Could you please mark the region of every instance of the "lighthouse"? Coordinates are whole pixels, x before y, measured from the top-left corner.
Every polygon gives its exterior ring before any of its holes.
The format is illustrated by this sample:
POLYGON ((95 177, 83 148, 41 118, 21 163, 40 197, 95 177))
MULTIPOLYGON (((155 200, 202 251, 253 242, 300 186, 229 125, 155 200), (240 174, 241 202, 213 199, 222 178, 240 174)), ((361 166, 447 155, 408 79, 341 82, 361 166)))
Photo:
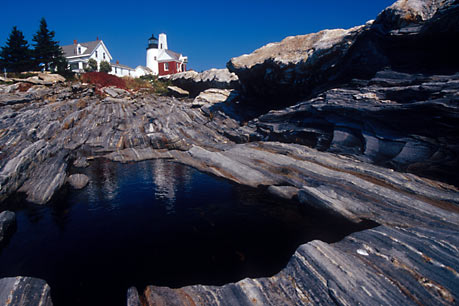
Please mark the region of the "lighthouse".
POLYGON ((146 66, 152 70, 154 75, 158 75, 159 72, 158 67, 158 58, 160 54, 161 50, 167 50, 167 38, 166 34, 162 33, 160 34, 159 35, 159 39, 158 39, 153 35, 149 38, 148 43, 146 61, 146 66))
POLYGON ((187 57, 168 49, 167 38, 166 33, 160 33, 157 39, 153 34, 148 40, 148 43, 146 59, 146 66, 151 69, 154 75, 163 75, 172 74, 180 72, 186 71, 186 66, 188 61, 187 57))

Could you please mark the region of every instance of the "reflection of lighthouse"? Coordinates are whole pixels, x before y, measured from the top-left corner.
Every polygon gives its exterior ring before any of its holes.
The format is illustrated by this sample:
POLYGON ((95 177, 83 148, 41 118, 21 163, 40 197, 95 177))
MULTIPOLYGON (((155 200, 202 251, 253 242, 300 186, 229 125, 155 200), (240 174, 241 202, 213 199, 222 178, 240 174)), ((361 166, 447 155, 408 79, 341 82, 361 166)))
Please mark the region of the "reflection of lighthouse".
POLYGON ((146 62, 146 66, 152 70, 154 75, 158 75, 159 72, 158 61, 161 50, 167 50, 167 38, 166 34, 162 33, 160 34, 159 35, 159 39, 155 38, 154 34, 151 37, 148 41, 147 54, 146 62))
POLYGON ((155 186, 155 197, 158 199, 163 199, 166 203, 166 207, 167 213, 175 213, 175 206, 176 182, 174 176, 170 172, 171 163, 169 163, 163 160, 156 160, 154 164, 153 170, 153 174, 155 186))

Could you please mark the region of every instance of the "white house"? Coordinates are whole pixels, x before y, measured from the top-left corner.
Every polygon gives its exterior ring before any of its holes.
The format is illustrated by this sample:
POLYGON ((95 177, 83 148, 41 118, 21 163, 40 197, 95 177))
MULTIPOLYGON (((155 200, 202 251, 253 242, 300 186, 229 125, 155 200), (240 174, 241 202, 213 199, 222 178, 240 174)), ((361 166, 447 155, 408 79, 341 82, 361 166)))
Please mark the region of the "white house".
POLYGON ((108 73, 121 77, 126 76, 135 77, 135 74, 136 70, 130 67, 125 65, 119 64, 119 61, 115 61, 117 62, 114 64, 112 62, 111 67, 111 72, 108 73))
POLYGON ((98 40, 89 42, 82 43, 78 43, 77 40, 74 40, 74 44, 70 45, 62 46, 63 52, 69 63, 70 67, 73 72, 81 73, 86 65, 90 58, 95 59, 99 66, 101 61, 106 61, 110 63, 112 57, 102 40, 98 40))

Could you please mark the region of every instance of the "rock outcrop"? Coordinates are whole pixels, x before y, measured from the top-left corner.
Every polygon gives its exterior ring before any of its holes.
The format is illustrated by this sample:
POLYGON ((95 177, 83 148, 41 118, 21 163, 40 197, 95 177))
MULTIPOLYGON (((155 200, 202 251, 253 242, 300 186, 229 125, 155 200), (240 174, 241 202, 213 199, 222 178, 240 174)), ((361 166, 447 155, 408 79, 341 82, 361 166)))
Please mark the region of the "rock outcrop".
POLYGON ((211 69, 200 73, 193 71, 189 71, 160 77, 160 79, 171 81, 172 84, 189 92, 191 97, 195 97, 201 92, 207 89, 213 88, 224 89, 237 89, 239 85, 238 77, 233 73, 229 72, 228 69, 211 69))
POLYGON ((43 280, 29 277, 25 277, 17 276, 19 277, 0 278, 0 304, 7 306, 52 306, 53 304, 51 298, 49 285, 43 280))
POLYGON ((372 80, 355 80, 345 86, 326 91, 314 98, 281 110, 271 111, 249 122, 248 126, 256 130, 250 137, 257 139, 303 144, 319 149, 341 154, 351 154, 361 160, 403 171, 407 171, 454 184, 459 185, 458 172, 450 170, 459 168, 459 126, 453 123, 458 120, 459 90, 459 74, 447 75, 409 74, 386 70, 378 72, 372 80))
POLYGON ((241 91, 247 100, 265 104, 278 105, 292 104, 301 99, 355 78, 368 78, 384 68, 389 67, 393 69, 410 69, 425 72, 457 71, 459 61, 456 55, 459 50, 458 45, 453 38, 459 33, 457 17, 459 10, 457 0, 442 1, 400 0, 382 12, 374 22, 370 21, 365 25, 346 30, 325 30, 318 33, 289 37, 278 43, 271 43, 249 54, 234 58, 227 64, 228 69, 238 75, 241 85, 241 91))

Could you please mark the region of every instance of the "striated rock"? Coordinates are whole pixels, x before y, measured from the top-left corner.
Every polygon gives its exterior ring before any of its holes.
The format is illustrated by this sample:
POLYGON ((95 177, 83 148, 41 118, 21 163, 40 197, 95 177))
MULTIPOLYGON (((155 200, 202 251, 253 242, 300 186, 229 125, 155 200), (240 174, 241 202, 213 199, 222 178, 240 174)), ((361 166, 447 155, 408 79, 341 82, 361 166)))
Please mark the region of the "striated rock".
POLYGON ((169 94, 175 97, 185 97, 189 96, 189 92, 176 86, 168 86, 167 88, 169 92, 169 94))
POLYGON ((15 214, 14 212, 8 211, 4 211, 0 213, 0 247, 4 241, 8 236, 11 232, 13 226, 14 227, 16 221, 15 214))
MULTIPOLYGON (((375 22, 349 30, 333 30, 292 38, 262 48, 253 54, 235 59, 229 64, 238 69, 244 96, 258 98, 259 105, 249 105, 237 102, 207 103, 199 108, 174 98, 144 94, 99 98, 92 89, 81 84, 74 87, 56 85, 45 89, 36 87, 24 94, 14 89, 0 95, 0 131, 0 201, 17 192, 25 192, 31 202, 44 203, 66 182, 68 162, 83 166, 90 160, 101 158, 124 162, 163 158, 182 163, 240 184, 261 188, 315 211, 325 210, 357 223, 376 222, 382 226, 351 235, 332 245, 317 240, 300 246, 284 269, 272 277, 249 279, 222 286, 190 286, 176 289, 149 286, 139 295, 135 288, 130 288, 127 297, 129 305, 181 304, 264 305, 332 304, 393 305, 433 304, 452 305, 459 300, 457 287, 459 220, 458 134, 459 78, 456 59, 450 60, 456 48, 444 49, 457 29, 457 1, 406 1, 399 1, 380 15, 375 22), (311 95, 293 106, 265 112, 261 104, 270 100, 280 104, 303 95, 311 95)), ((187 73, 188 79, 202 78, 203 74, 187 73)))
POLYGON ((212 69, 199 73, 193 71, 189 71, 160 77, 160 79, 169 80, 174 85, 189 91, 191 97, 196 97, 201 92, 207 89, 213 88, 224 89, 237 89, 239 84, 238 78, 235 74, 228 71, 228 69, 212 69))
POLYGON ((73 188, 77 189, 81 189, 85 187, 88 183, 89 181, 89 177, 84 174, 72 174, 74 175, 70 175, 67 179, 67 181, 73 188))
POLYGON ((279 273, 271 277, 255 279, 246 279, 222 286, 207 286, 199 285, 173 289, 151 286, 146 287, 143 295, 147 305, 279 305, 329 305, 333 304, 350 305, 416 305, 426 303, 445 305, 454 304, 459 298, 455 285, 455 272, 458 268, 458 260, 452 255, 458 242, 455 232, 448 229, 433 231, 423 228, 392 228, 382 226, 353 234, 336 243, 330 245, 320 241, 313 241, 299 247, 285 268, 279 273))
POLYGON ((457 124, 448 124, 457 120, 459 97, 457 93, 459 86, 459 74, 445 75, 409 74, 387 70, 378 72, 374 78, 368 81, 356 80, 345 86, 328 90, 312 99, 284 109, 269 112, 248 123, 257 130, 256 138, 291 143, 299 143, 320 149, 343 154, 351 154, 364 161, 445 181, 457 185, 459 181, 459 176, 453 169, 459 167, 459 151, 457 145, 459 141, 459 128, 457 124))
POLYGON ((19 277, 0 278, 0 304, 7 306, 53 306, 50 293, 50 288, 44 280, 28 277, 17 276, 19 277))

